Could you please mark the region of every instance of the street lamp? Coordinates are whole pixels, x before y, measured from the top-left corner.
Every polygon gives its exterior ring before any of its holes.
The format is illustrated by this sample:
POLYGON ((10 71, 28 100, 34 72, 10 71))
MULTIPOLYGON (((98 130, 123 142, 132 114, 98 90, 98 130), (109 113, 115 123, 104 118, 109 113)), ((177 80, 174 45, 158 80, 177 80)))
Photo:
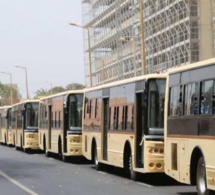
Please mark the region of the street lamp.
POLYGON ((133 50, 133 56, 134 70, 134 75, 136 78, 136 71, 137 67, 136 62, 136 42, 134 38, 135 37, 131 37, 125 36, 127 37, 121 37, 120 39, 121 41, 130 42, 128 41, 132 42, 133 50), (133 39, 130 39, 131 38, 133 39))
POLYGON ((52 82, 51 81, 47 81, 45 82, 50 84, 51 96, 52 94, 52 82))
POLYGON ((145 53, 145 47, 144 38, 145 40, 144 35, 144 23, 143 25, 144 20, 143 9, 143 4, 142 0, 140 0, 140 6, 139 4, 140 10, 140 26, 141 38, 141 42, 142 56, 141 54, 142 58, 142 74, 145 75, 146 73, 146 68, 145 53))
POLYGON ((25 70, 25 74, 26 84, 26 93, 27 99, 29 99, 29 95, 28 86, 27 71, 27 68, 23 66, 15 66, 16 68, 20 68, 25 70))
POLYGON ((83 26, 73 23, 69 23, 69 25, 77 27, 84 29, 88 30, 87 31, 88 39, 88 47, 89 61, 89 71, 90 83, 90 87, 92 87, 92 69, 91 54, 91 48, 90 37, 90 33, 89 26, 83 26))
POLYGON ((10 92, 11 106, 13 103, 13 98, 12 85, 12 77, 11 73, 4 72, 0 72, 1 73, 6 74, 10 76, 10 92))

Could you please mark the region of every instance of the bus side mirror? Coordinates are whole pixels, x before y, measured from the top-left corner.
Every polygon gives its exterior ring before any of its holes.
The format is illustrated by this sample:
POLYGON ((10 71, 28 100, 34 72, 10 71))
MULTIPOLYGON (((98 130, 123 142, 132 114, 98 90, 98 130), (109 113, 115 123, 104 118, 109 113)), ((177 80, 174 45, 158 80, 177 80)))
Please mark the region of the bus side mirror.
POLYGON ((64 101, 63 104, 63 108, 65 113, 67 114, 68 113, 67 106, 67 101, 64 101))

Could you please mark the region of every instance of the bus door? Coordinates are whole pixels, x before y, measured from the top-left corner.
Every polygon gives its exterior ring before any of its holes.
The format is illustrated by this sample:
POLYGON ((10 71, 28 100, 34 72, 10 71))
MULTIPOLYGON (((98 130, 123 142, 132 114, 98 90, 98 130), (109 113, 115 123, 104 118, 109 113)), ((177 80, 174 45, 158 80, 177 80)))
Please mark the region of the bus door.
MULTIPOLYGON (((21 112, 17 111, 18 115, 17 113, 18 117, 17 115, 18 119, 18 121, 22 119, 22 127, 19 127, 16 129, 21 128, 22 128, 22 139, 20 139, 20 142, 23 142, 19 144, 21 145, 19 146, 22 147, 22 144, 25 145, 25 129, 27 128, 26 125, 26 113, 27 115, 26 107, 24 108, 20 111, 21 112), (19 116, 20 115, 22 116, 19 116)), ((18 133, 16 133, 17 137, 16 135, 16 143, 17 143, 19 142, 18 139, 19 139, 18 137, 18 133)))
POLYGON ((108 137, 107 137, 109 125, 108 126, 109 122, 109 98, 104 98, 103 101, 103 126, 102 124, 103 130, 102 142, 103 146, 102 144, 103 148, 102 146, 103 150, 103 160, 107 160, 107 156, 108 140, 107 141, 108 137))
POLYGON ((18 122, 18 108, 15 112, 15 132, 13 136, 14 136, 13 141, 14 139, 14 144, 13 142, 14 146, 16 146, 18 142, 17 143, 18 133, 18 127, 19 129, 18 122))
POLYGON ((63 109, 63 119, 64 123, 63 126, 64 124, 63 129, 63 149, 64 153, 67 153, 67 132, 69 129, 69 118, 70 114, 69 112, 70 102, 68 97, 70 96, 66 96, 63 104, 64 108, 63 109))
POLYGON ((47 149, 51 149, 51 135, 52 121, 52 105, 49 105, 48 108, 48 144, 49 142, 48 146, 49 148, 47 149))
POLYGON ((136 116, 135 120, 136 124, 136 141, 135 145, 136 157, 136 167, 139 168, 143 168, 143 164, 144 148, 144 131, 146 123, 146 118, 145 112, 146 110, 144 106, 144 92, 140 92, 142 93, 136 93, 136 116))

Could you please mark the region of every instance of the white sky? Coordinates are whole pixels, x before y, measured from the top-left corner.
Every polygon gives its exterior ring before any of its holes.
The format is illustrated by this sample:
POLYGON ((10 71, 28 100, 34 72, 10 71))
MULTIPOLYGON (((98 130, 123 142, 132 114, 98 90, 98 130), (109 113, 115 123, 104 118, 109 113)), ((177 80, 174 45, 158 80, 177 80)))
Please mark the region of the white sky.
MULTIPOLYGON (((28 77, 28 83, 29 93, 31 98, 35 96, 35 92, 40 89, 50 89, 51 84, 46 82, 47 81, 52 82, 52 87, 59 86, 66 87, 66 85, 74 82, 78 83, 85 84, 84 77, 83 43, 83 36, 82 29, 68 25, 69 22, 73 22, 78 24, 82 24, 81 7, 81 0, 0 0, 0 71, 8 72, 12 74, 13 83, 17 83, 20 92, 23 98, 26 98, 25 77, 25 73, 24 69, 16 68, 13 66, 17 65, 27 67, 28 77)), ((9 75, 0 73, 0 83, 10 83, 9 75)))

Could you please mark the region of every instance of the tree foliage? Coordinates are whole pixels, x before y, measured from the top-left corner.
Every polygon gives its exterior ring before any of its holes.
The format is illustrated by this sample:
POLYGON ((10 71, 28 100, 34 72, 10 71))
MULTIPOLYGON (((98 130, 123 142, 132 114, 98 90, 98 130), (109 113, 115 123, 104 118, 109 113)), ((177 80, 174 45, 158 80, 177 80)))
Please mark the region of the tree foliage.
POLYGON ((57 87, 53 87, 52 90, 52 94, 54 94, 62 92, 66 90, 65 88, 60 86, 55 86, 57 87))
POLYGON ((10 87, 10 85, 5 85, 1 83, 0 84, 0 106, 6 105, 10 105, 11 103, 11 89, 12 89, 12 94, 13 101, 14 103, 14 99, 20 99, 21 97, 21 95, 19 91, 17 90, 19 89, 17 89, 12 86, 12 88, 10 87))
POLYGON ((85 86, 81 84, 77 83, 73 83, 69 84, 65 87, 67 88, 61 87, 63 86, 59 86, 53 87, 54 88, 48 90, 46 89, 40 89, 35 92, 36 96, 33 98, 39 98, 53 94, 59 93, 67 90, 76 90, 85 88, 85 86))
POLYGON ((39 98, 50 95, 49 91, 45 89, 40 89, 35 92, 36 96, 33 98, 39 98))
POLYGON ((77 83, 70 83, 72 84, 68 84, 66 87, 67 90, 76 90, 85 88, 85 86, 81 84, 77 83))

